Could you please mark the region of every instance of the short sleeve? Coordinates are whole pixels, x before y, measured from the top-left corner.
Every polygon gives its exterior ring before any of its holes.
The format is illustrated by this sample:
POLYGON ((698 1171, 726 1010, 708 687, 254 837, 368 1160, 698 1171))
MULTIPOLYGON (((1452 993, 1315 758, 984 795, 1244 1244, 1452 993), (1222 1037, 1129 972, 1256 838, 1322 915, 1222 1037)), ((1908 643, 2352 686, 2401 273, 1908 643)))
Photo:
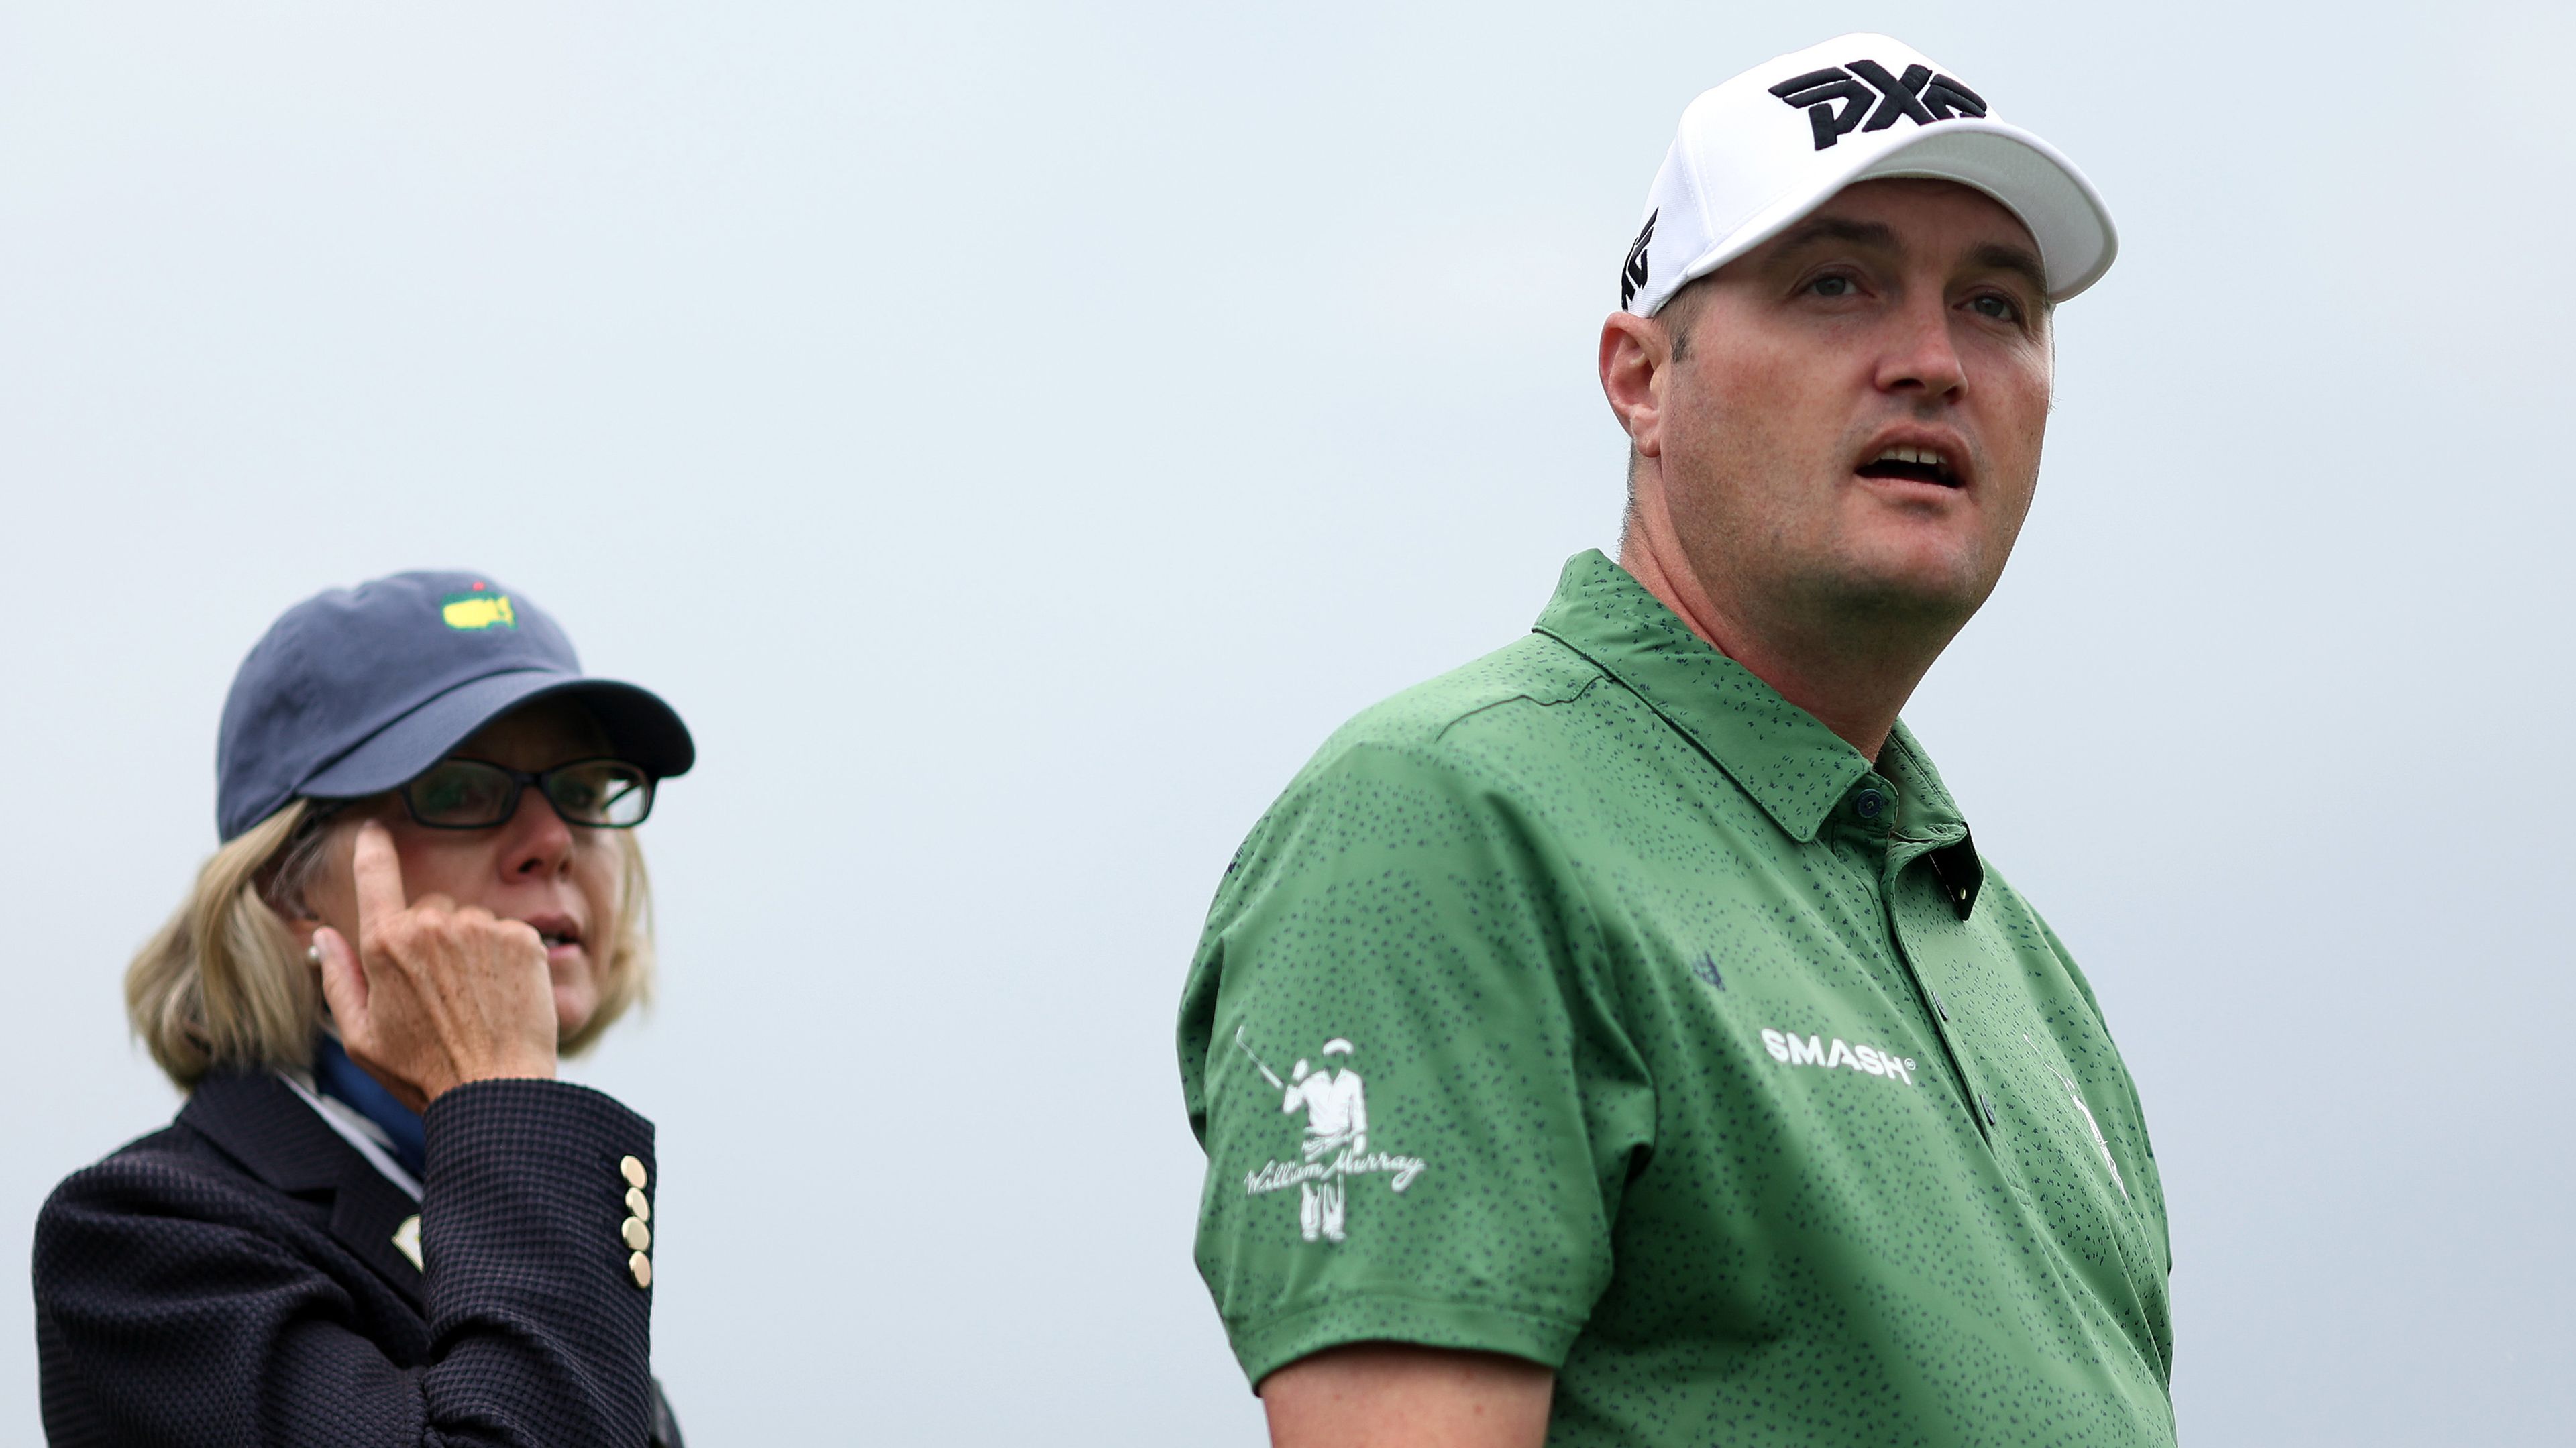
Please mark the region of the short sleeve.
POLYGON ((1220 888, 1185 991, 1180 1038, 1185 1100, 1209 1161, 1197 1236, 1197 1261, 1249 1380, 1328 1346, 1371 1339, 1500 1352, 1559 1367, 1611 1274, 1611 1229, 1624 1185, 1652 1148, 1653 1092, 1640 1057, 1620 1027, 1574 860, 1565 857, 1505 780, 1429 745, 1360 744, 1327 750, 1255 829, 1220 888))

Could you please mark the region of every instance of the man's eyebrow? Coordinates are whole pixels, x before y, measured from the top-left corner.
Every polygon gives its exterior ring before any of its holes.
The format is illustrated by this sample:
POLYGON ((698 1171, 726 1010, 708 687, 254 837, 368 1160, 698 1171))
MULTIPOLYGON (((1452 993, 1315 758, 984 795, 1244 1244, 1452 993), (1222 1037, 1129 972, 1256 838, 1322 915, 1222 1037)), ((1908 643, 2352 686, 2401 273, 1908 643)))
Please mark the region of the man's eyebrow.
MULTIPOLYGON (((1862 221, 1843 217, 1826 216, 1811 219, 1781 234, 1775 243, 1778 253, 1787 254, 1818 242, 1835 242, 1900 253, 1905 249, 1893 228, 1883 223, 1862 221)), ((2045 269, 2039 257, 2026 247, 1992 241, 1978 246, 1968 255, 1972 267, 2009 272, 2023 279, 2039 297, 2046 298, 2049 292, 2045 269)))
POLYGON ((1889 251, 1901 251, 1902 247, 1893 228, 1883 223, 1862 221, 1839 217, 1827 216, 1813 218, 1784 232, 1775 244, 1780 252, 1789 252, 1820 241, 1835 241, 1889 251))
POLYGON ((2045 270, 2040 259, 2026 248, 2002 243, 1988 243, 1979 246, 1971 254, 1969 260, 1976 268, 2010 272, 2022 278, 2040 298, 2046 299, 2049 294, 2045 270))

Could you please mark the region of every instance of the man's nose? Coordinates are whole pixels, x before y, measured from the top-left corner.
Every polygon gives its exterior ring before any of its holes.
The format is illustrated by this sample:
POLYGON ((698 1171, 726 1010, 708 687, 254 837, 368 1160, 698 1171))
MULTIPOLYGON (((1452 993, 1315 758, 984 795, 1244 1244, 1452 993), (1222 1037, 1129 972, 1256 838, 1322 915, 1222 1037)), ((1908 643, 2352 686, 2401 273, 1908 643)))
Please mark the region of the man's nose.
POLYGON ((1913 394, 1921 400, 1948 401, 1965 389, 1965 369, 1952 335, 1950 309, 1945 298, 1937 294, 1909 302, 1890 317, 1892 332, 1880 364, 1876 385, 1886 391, 1913 394))

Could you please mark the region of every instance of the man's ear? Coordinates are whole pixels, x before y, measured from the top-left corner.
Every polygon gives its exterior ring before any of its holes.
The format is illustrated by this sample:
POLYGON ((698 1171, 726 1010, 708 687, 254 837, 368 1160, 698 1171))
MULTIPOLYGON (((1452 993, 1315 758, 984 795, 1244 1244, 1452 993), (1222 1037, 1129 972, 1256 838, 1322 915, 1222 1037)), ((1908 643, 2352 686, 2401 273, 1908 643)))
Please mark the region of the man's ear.
POLYGON ((1605 320, 1600 338, 1598 368, 1604 395, 1640 457, 1659 458, 1662 403, 1671 359, 1667 329, 1659 320, 1616 311, 1605 320))

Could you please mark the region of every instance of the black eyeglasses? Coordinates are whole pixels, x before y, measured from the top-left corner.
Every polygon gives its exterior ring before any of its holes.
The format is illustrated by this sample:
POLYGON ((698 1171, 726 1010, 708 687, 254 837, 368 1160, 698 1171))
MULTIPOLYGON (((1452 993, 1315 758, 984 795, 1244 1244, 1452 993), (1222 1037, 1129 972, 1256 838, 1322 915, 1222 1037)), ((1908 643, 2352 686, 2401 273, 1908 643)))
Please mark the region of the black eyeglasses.
POLYGON ((531 774, 476 759, 448 758, 402 786, 400 791, 412 820, 425 827, 462 830, 494 827, 512 818, 525 788, 533 783, 566 824, 623 830, 641 823, 650 812, 656 780, 639 766, 617 759, 581 760, 531 774))

